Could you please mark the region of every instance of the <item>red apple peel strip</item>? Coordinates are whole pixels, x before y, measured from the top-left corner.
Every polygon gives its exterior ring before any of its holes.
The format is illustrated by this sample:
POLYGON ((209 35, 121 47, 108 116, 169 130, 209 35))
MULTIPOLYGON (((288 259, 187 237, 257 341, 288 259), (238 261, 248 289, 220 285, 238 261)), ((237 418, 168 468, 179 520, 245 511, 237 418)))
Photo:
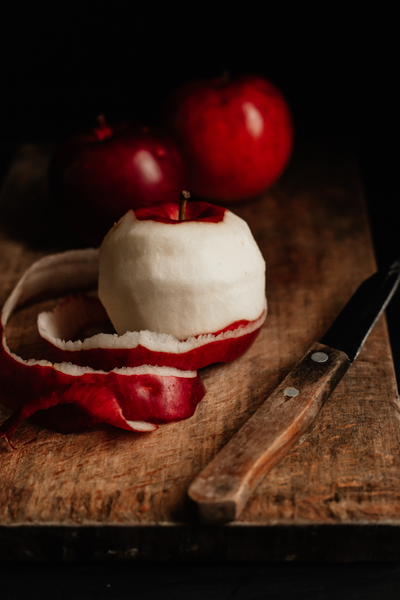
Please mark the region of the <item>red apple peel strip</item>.
POLYGON ((123 335, 100 333, 82 341, 76 339, 80 331, 97 326, 109 327, 110 323, 105 310, 98 299, 81 294, 69 296, 52 311, 40 313, 38 317, 38 327, 40 335, 51 345, 58 360, 67 360, 80 365, 90 365, 94 368, 101 369, 123 366, 132 367, 144 364, 175 367, 184 370, 196 370, 216 362, 228 362, 240 357, 252 344, 258 335, 268 313, 266 308, 256 321, 241 321, 231 324, 222 331, 189 338, 181 342, 171 335, 147 331, 129 332, 123 335))
POLYGON ((97 283, 97 250, 90 249, 67 252, 45 257, 32 265, 20 280, 3 307, 0 326, 1 341, 0 354, 0 374, 2 385, 0 392, 0 402, 16 412, 0 426, 0 437, 5 437, 10 443, 15 430, 20 422, 38 411, 35 421, 59 432, 70 432, 87 428, 102 421, 130 431, 155 431, 157 424, 185 419, 192 415, 198 403, 206 393, 203 384, 196 371, 181 371, 177 369, 144 365, 134 368, 116 368, 105 371, 63 363, 54 363, 42 360, 25 360, 10 351, 5 337, 5 328, 9 318, 17 307, 34 298, 63 293, 66 285, 70 290, 93 288, 97 283), (75 413, 64 409, 74 404, 75 413))

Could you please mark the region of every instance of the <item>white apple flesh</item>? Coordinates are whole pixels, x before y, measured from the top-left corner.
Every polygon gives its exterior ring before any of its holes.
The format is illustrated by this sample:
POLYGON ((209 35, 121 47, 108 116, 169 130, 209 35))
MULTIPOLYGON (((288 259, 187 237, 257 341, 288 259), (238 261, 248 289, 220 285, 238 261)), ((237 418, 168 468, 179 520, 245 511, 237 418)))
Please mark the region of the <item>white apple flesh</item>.
POLYGON ((180 340, 185 340, 193 336, 218 332, 238 321, 255 321, 266 311, 265 284, 265 262, 246 222, 228 210, 224 212, 222 220, 215 222, 192 220, 170 223, 138 219, 131 209, 109 232, 102 243, 99 256, 99 296, 119 336, 128 332, 147 330, 171 335, 180 340))

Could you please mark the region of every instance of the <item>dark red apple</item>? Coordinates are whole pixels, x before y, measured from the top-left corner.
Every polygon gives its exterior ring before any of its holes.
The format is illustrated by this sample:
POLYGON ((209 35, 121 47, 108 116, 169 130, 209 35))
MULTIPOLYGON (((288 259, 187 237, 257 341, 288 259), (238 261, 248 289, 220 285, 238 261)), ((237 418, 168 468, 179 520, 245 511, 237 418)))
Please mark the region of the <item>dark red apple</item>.
POLYGON ((293 146, 293 132, 292 121, 287 102, 275 86, 259 76, 247 76, 236 80, 216 79, 194 82, 181 87, 170 100, 163 117, 165 126, 176 139, 181 148, 189 170, 189 189, 200 197, 226 202, 243 200, 259 194, 279 177, 287 164, 293 146))
POLYGON ((162 202, 176 201, 181 191, 187 185, 185 167, 177 147, 170 137, 164 133, 129 123, 109 125, 100 117, 98 126, 90 131, 77 134, 64 142, 53 155, 49 169, 49 184, 52 195, 70 229, 84 241, 97 246, 112 225, 130 209, 162 202))

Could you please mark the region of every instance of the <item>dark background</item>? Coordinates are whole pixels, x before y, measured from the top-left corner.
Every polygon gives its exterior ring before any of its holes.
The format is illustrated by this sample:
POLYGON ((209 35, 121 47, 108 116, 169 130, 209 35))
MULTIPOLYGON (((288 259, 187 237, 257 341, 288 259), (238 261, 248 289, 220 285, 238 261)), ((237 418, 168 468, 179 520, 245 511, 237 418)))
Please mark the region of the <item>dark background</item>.
MULTIPOLYGON (((92 126, 98 113, 104 113, 109 120, 130 118, 146 124, 157 124, 159 111, 169 94, 180 84, 196 78, 218 76, 226 69, 234 76, 243 73, 259 73, 279 86, 290 103, 295 122, 297 145, 306 137, 350 138, 357 148, 375 230, 381 228, 381 215, 393 214, 398 202, 397 188, 399 123, 398 38, 395 15, 377 6, 357 8, 355 3, 340 11, 333 3, 311 3, 265 2, 262 11, 260 3, 248 2, 236 6, 216 2, 212 8, 197 3, 105 4, 90 9, 73 3, 47 1, 25 5, 16 1, 0 15, 0 141, 3 156, 10 144, 22 141, 60 140, 71 132, 92 126), (379 212, 375 211, 376 196, 379 212)), ((378 261, 397 252, 395 220, 388 218, 386 232, 377 246, 378 261)))
POLYGON ((149 123, 156 121, 158 111, 168 94, 180 83, 201 77, 219 76, 226 68, 233 74, 253 72, 262 74, 278 85, 288 98, 293 111, 298 135, 317 133, 321 135, 347 133, 367 142, 395 140, 399 129, 396 113, 399 97, 397 82, 397 55, 398 47, 395 16, 376 7, 338 12, 337 8, 304 3, 295 6, 284 2, 266 3, 264 12, 260 13, 260 6, 249 2, 245 6, 203 10, 200 4, 130 5, 101 5, 91 10, 65 3, 36 2, 28 6, 15 4, 1 19, 1 136, 2 140, 53 139, 91 124, 100 111, 112 118, 130 117, 149 123))
MULTIPOLYGON (((195 78, 217 76, 228 68, 232 76, 246 72, 262 74, 277 85, 287 97, 294 117, 297 145, 308 139, 322 138, 333 144, 352 143, 357 153, 368 203, 378 263, 383 263, 400 254, 398 227, 399 132, 398 47, 395 16, 377 6, 340 10, 332 3, 269 3, 215 4, 212 10, 197 3, 130 4, 94 5, 91 10, 67 2, 33 2, 28 5, 16 2, 0 14, 0 170, 4 174, 18 142, 58 141, 73 131, 92 126, 98 113, 105 113, 109 119, 132 118, 147 124, 156 124, 161 106, 175 86, 195 78)), ((36 592, 47 598, 253 598, 399 598, 400 566, 396 563, 368 565, 134 565, 26 565, 0 564, 2 598, 15 600, 36 592)), ((399 300, 388 314, 393 351, 397 369, 400 362, 399 300)))

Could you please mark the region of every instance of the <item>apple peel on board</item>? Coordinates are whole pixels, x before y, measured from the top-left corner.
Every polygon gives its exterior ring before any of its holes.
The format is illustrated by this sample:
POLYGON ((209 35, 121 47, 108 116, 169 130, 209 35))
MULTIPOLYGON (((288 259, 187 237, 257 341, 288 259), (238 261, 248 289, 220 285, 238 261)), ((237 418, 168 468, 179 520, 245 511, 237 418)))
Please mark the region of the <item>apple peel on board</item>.
POLYGON ((15 411, 0 427, 0 437, 5 437, 10 443, 16 428, 25 419, 35 414, 34 420, 37 424, 62 433, 68 433, 84 430, 103 422, 131 431, 150 432, 157 429, 157 424, 176 421, 190 417, 205 393, 204 385, 196 371, 183 371, 173 368, 144 365, 130 368, 124 367, 104 371, 63 362, 59 363, 36 359, 25 360, 9 350, 4 330, 10 317, 17 307, 38 297, 65 293, 65 287, 69 290, 93 288, 97 283, 97 250, 88 249, 67 252, 45 257, 32 265, 20 280, 3 307, 0 325, 1 340, 0 355, 0 376, 1 382, 0 403, 15 411))
MULTIPOLYGON (((35 420, 38 424, 64 433, 83 430, 103 422, 133 431, 153 431, 158 424, 185 419, 191 416, 205 393, 203 384, 195 369, 217 362, 234 360, 243 354, 255 340, 266 318, 265 279, 265 264, 246 223, 225 209, 202 203, 192 203, 188 212, 189 221, 179 224, 185 238, 196 239, 196 223, 193 230, 193 220, 216 228, 218 243, 213 249, 212 238, 205 240, 213 261, 233 264, 231 254, 236 252, 235 245, 248 246, 246 263, 234 267, 238 274, 229 282, 229 272, 222 287, 217 283, 217 292, 225 289, 229 292, 210 304, 218 313, 218 303, 225 307, 219 314, 225 321, 214 321, 222 328, 212 333, 197 334, 193 330, 185 340, 168 333, 140 329, 123 333, 99 333, 85 339, 77 339, 84 330, 108 331, 110 323, 106 310, 93 292, 99 280, 99 251, 92 249, 71 251, 43 258, 32 265, 21 279, 4 306, 1 317, 0 375, 3 385, 0 394, 0 402, 16 411, 0 428, 0 437, 6 437, 9 443, 18 424, 35 413, 35 420), (57 297, 69 294, 52 312, 41 313, 38 318, 39 334, 51 345, 54 362, 22 359, 9 350, 5 335, 6 324, 15 308, 42 295, 57 297), (232 315, 238 314, 229 305, 229 298, 235 291, 243 274, 248 288, 255 298, 257 318, 249 320, 247 311, 248 299, 241 299, 245 310, 232 322, 232 315), (254 282, 250 281, 254 262, 257 273, 254 282)), ((120 232, 130 235, 132 223, 151 240, 155 239, 161 253, 165 254, 165 242, 171 246, 171 224, 178 223, 173 205, 160 205, 156 209, 131 211, 113 228, 103 244, 113 255, 120 256, 120 232), (160 225, 166 237, 153 232, 160 225), (114 232, 118 232, 116 248, 114 232)), ((178 270, 181 270, 179 235, 172 238, 178 254, 172 252, 172 280, 176 281, 173 271, 178 256, 178 270)), ((143 274, 143 265, 128 257, 129 267, 143 274)), ((161 309, 169 290, 162 289, 166 282, 159 281, 161 309)), ((197 302, 190 304, 192 294, 186 296, 189 314, 197 309, 197 302)), ((133 276, 133 282, 143 289, 143 282, 133 276)), ((159 258, 147 247, 151 260, 159 258)), ((107 283, 113 288, 118 285, 118 279, 107 283)), ((147 284, 145 280, 144 301, 146 305, 147 284)), ((118 265, 112 265, 112 272, 118 273, 118 265)), ((139 234, 139 240, 143 246, 143 237, 139 234)), ((201 326, 206 327, 208 316, 201 326)))

